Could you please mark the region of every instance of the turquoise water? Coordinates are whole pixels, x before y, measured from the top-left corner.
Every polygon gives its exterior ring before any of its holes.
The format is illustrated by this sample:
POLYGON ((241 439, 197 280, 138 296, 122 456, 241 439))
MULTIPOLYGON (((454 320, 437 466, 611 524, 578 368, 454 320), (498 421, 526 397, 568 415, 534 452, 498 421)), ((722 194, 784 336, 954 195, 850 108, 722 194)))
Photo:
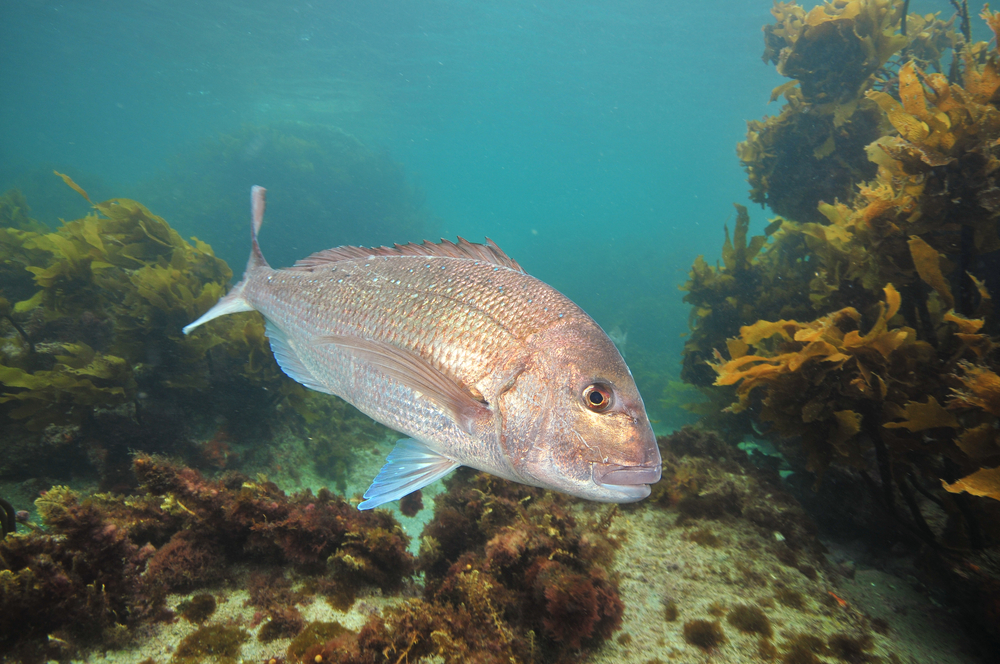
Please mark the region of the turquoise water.
MULTIPOLYGON (((368 235, 362 223, 343 242, 366 244, 443 237, 492 238, 530 272, 568 294, 607 328, 627 332, 627 347, 652 349, 664 363, 677 363, 688 313, 677 290, 697 254, 718 254, 723 223, 733 217, 732 202, 745 201, 745 181, 733 148, 745 132, 745 120, 768 113, 767 96, 782 79, 761 60, 761 26, 771 18, 767 1, 671 3, 656 2, 516 2, 170 3, 5 3, 0 78, 7 100, 0 109, 0 121, 6 129, 0 142, 0 187, 15 184, 40 163, 73 175, 98 200, 112 196, 135 196, 187 234, 210 235, 144 195, 158 179, 186 169, 185 158, 207 140, 253 125, 292 121, 332 125, 387 153, 425 194, 429 223, 421 235, 387 238, 368 235)), ((269 224, 261 241, 272 264, 285 264, 325 246, 310 242, 323 219, 299 219, 283 210, 277 164, 262 164, 259 180, 227 183, 232 188, 261 184, 270 188, 269 224)), ((74 218, 83 212, 82 201, 67 196, 68 210, 49 205, 23 187, 37 216, 74 218)), ((223 255, 239 273, 249 243, 241 234, 242 245, 223 255)), ((766 215, 757 209, 753 221, 761 226, 766 215)), ((246 206, 232 212, 245 220, 246 206)))
MULTIPOLYGON (((606 328, 626 334, 625 354, 642 352, 658 375, 675 375, 689 313, 678 292, 696 255, 718 258, 724 222, 733 225, 733 203, 747 203, 745 175, 733 150, 746 133, 745 122, 781 110, 768 102, 770 90, 785 81, 762 60, 761 26, 773 20, 766 0, 715 0, 688 3, 628 2, 274 2, 84 3, 4 2, 0 36, 0 81, 5 99, 0 109, 0 187, 20 186, 37 217, 50 224, 85 213, 85 204, 47 174, 53 168, 74 176, 98 200, 118 195, 139 199, 183 233, 207 239, 239 274, 249 242, 233 220, 245 220, 249 185, 269 187, 271 206, 262 244, 272 264, 284 265, 331 244, 376 244, 462 236, 477 242, 489 236, 532 273, 568 294, 606 328), (222 136, 287 122, 336 127, 396 164, 422 203, 422 227, 377 233, 362 213, 345 234, 323 234, 337 206, 336 193, 303 214, 290 199, 292 182, 300 184, 296 196, 323 195, 323 177, 303 182, 287 164, 247 150, 236 173, 231 162, 193 161, 222 136), (224 207, 193 219, 185 202, 202 205, 191 187, 206 176, 220 180, 212 195, 226 195, 224 207)), ((949 2, 912 2, 910 12, 952 12, 949 2)), ((640 384, 653 411, 663 387, 640 384)), ((770 212, 753 206, 752 229, 762 229, 770 212)), ((976 16, 974 39, 988 33, 976 16)))
MULTIPOLYGON (((0 82, 6 99, 0 108, 0 186, 22 185, 37 216, 48 222, 81 215, 82 202, 72 197, 33 196, 28 175, 51 167, 73 175, 94 197, 131 196, 144 201, 184 233, 207 237, 212 218, 189 225, 171 204, 189 194, 175 185, 165 198, 162 181, 190 175, 188 157, 206 142, 244 127, 290 121, 335 126, 388 155, 422 192, 427 223, 419 234, 388 238, 369 234, 361 222, 339 242, 365 244, 443 237, 492 238, 531 273, 561 289, 606 327, 627 332, 627 343, 675 363, 689 315, 677 289, 696 255, 718 256, 723 222, 732 222, 734 202, 746 203, 746 183, 733 148, 745 136, 745 121, 778 112, 778 104, 767 105, 770 90, 784 80, 761 61, 763 24, 772 21, 766 0, 719 0, 683 3, 629 2, 248 2, 114 2, 92 3, 4 2, 0 38, 0 82)), ((263 244, 272 263, 285 264, 325 246, 315 243, 324 218, 299 218, 281 200, 281 163, 249 164, 259 181, 228 182, 227 190, 259 184, 270 188, 272 204, 263 244)), ((248 241, 237 247, 217 250, 240 272, 248 241)), ((912 2, 911 12, 950 11, 949 3, 912 2)), ((768 212, 752 208, 753 229, 762 228, 768 212)))
MULTIPOLYGON (((762 60, 762 26, 772 22, 770 0, 441 1, 192 2, 0 0, 0 194, 13 186, 24 192, 33 215, 54 230, 62 219, 79 219, 89 206, 51 172, 67 173, 97 201, 124 196, 146 204, 182 234, 207 240, 239 277, 247 258, 250 185, 267 187, 269 207, 260 245, 271 264, 279 267, 336 244, 376 245, 461 236, 478 243, 489 236, 529 272, 573 298, 613 336, 632 370, 658 434, 695 420, 678 405, 697 394, 679 383, 680 360, 690 313, 679 289, 698 255, 713 263, 719 258, 725 223, 733 230, 735 202, 750 207, 752 233, 759 233, 773 213, 751 204, 735 145, 746 137, 746 121, 780 113, 781 103, 767 103, 773 88, 787 81, 762 60)), ((21 509, 54 483, 77 483, 83 491, 129 489, 129 481, 101 466, 109 456, 128 470, 133 449, 177 454, 206 472, 272 470, 283 488, 365 486, 383 462, 388 443, 338 410, 329 419, 344 427, 310 437, 299 431, 256 429, 262 408, 289 416, 291 398, 193 387, 206 411, 188 419, 181 397, 145 393, 157 371, 175 368, 152 343, 134 368, 141 387, 131 386, 143 423, 120 408, 116 416, 137 426, 79 442, 70 426, 37 438, 46 445, 0 485, 21 509), (298 472, 316 460, 304 456, 320 449, 325 468, 298 472), (301 456, 285 458, 283 445, 297 436, 301 456), (368 446, 345 452, 339 437, 368 446), (174 435, 169 450, 155 447, 174 435), (146 423, 162 425, 156 437, 146 423)), ((657 589, 630 607, 650 605, 658 620, 676 568, 671 556, 693 550, 677 533, 659 573, 630 581, 657 589)), ((71 330, 103 352, 110 344, 112 325, 85 311, 71 330)), ((51 347, 78 339, 37 315, 28 328, 42 330, 51 347)), ((665 532, 651 527, 634 535, 652 560, 665 532)), ((912 0, 910 13, 954 12, 948 0, 912 0)), ((979 17, 973 17, 973 40, 990 35, 979 17)), ((407 525, 416 536, 432 509, 407 525)), ((28 337, 11 326, 6 342, 28 337)))

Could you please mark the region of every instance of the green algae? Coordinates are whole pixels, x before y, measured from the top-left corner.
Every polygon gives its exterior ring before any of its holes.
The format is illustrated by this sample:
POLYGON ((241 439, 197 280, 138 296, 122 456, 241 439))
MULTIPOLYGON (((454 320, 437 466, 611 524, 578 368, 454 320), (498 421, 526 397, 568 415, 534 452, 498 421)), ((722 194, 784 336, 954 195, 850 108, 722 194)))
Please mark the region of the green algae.
POLYGON ((200 661, 205 657, 214 657, 217 661, 228 662, 235 662, 240 653, 242 644, 250 638, 248 632, 242 628, 218 625, 203 626, 188 636, 179 644, 172 660, 176 664, 192 664, 200 661))
POLYGON ((206 593, 200 593, 182 602, 178 606, 178 610, 185 619, 192 623, 200 624, 203 623, 215 612, 217 605, 215 598, 211 595, 206 593))
POLYGON ((308 624, 291 642, 287 650, 287 660, 292 661, 299 661, 307 650, 315 646, 324 644, 351 632, 336 621, 328 622, 316 621, 308 624))

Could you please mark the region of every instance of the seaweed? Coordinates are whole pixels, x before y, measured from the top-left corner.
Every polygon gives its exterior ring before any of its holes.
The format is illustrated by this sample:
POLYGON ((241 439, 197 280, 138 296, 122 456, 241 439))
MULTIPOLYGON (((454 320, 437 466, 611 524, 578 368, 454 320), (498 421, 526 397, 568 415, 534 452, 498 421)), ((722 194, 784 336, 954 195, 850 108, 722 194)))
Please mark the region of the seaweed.
MULTIPOLYGON (((362 512, 325 490, 315 496, 307 491, 290 497, 262 478, 256 482, 231 472, 221 481, 208 480, 195 470, 155 457, 138 455, 133 464, 142 492, 132 496, 100 494, 85 498, 64 487, 53 487, 35 502, 45 528, 6 536, 0 543, 0 646, 35 660, 55 647, 46 636, 57 633, 63 650, 93 645, 112 631, 172 617, 164 604, 166 592, 197 589, 231 575, 235 565, 265 562, 289 566, 314 581, 314 586, 352 594, 374 586, 387 593, 397 592, 414 571, 414 559, 407 551, 408 540, 388 511, 362 512)), ((299 633, 305 623, 295 604, 308 601, 281 575, 250 575, 251 602, 260 609, 256 622, 264 622, 257 636, 262 642, 299 633)), ((218 626, 205 626, 176 659, 192 658, 203 645, 229 657, 232 634, 214 631, 218 626)), ((204 622, 215 605, 210 595, 200 595, 178 608, 191 622, 204 622)))
POLYGON ((321 647, 331 641, 352 633, 337 622, 317 622, 308 623, 290 643, 287 649, 287 658, 292 661, 314 661, 315 656, 310 660, 305 657, 307 652, 317 647, 321 647))
POLYGON ((169 616, 163 605, 163 594, 140 575, 150 552, 131 541, 126 530, 112 523, 94 501, 84 500, 65 487, 54 487, 37 500, 36 505, 44 522, 54 532, 46 533, 36 531, 8 536, 0 541, 0 646, 27 659, 55 655, 55 649, 64 650, 92 644, 118 626, 134 626, 145 621, 164 619, 169 616), (58 644, 48 639, 49 634, 58 634, 58 644))
POLYGON ((703 650, 710 650, 719 646, 727 641, 720 623, 718 621, 696 620, 684 622, 683 631, 684 638, 686 642, 703 650))
MULTIPOLYGON (((0 294, 5 300, 15 303, 28 298, 34 293, 32 276, 25 268, 44 259, 44 252, 30 246, 29 241, 38 236, 47 233, 48 229, 45 225, 29 216, 30 210, 24 196, 15 188, 0 196, 0 294)), ((8 316, 11 312, 5 311, 3 315, 8 316)))
MULTIPOLYGON (((342 402, 317 397, 283 375, 270 353, 262 318, 256 314, 232 318, 184 338, 180 328, 211 307, 224 292, 233 272, 205 243, 193 238, 190 243, 142 204, 124 198, 92 203, 93 213, 50 232, 27 216, 25 202, 14 191, 0 200, 0 272, 21 276, 1 281, 0 322, 0 415, 12 428, 11 444, 0 462, 0 475, 27 475, 39 469, 43 458, 62 458, 66 470, 50 464, 45 472, 97 472, 105 488, 119 488, 131 481, 129 450, 175 453, 219 470, 240 465, 239 447, 279 422, 301 430, 322 419, 323 430, 306 434, 318 470, 342 486, 353 447, 384 436, 386 430, 342 402), (236 414, 247 408, 263 414, 253 423, 236 414), (210 427, 204 442, 193 442, 210 427)), ((67 176, 60 176, 89 201, 85 192, 67 176)))
MULTIPOLYGON (((927 74, 913 59, 898 66, 893 86, 886 85, 886 56, 904 46, 916 31, 890 38, 888 27, 898 22, 898 3, 859 0, 805 10, 787 3, 775 7, 776 24, 767 30, 768 54, 787 73, 825 39, 865 42, 850 73, 814 69, 800 91, 808 103, 866 103, 885 119, 865 153, 875 176, 851 175, 859 190, 831 203, 812 201, 819 221, 779 219, 781 227, 750 243, 744 260, 726 231, 722 252, 724 265, 714 269, 696 260, 687 287, 694 331, 685 349, 685 380, 705 387, 705 367, 716 372, 712 403, 732 399, 726 411, 740 417, 726 426, 737 435, 763 435, 773 439, 791 463, 815 473, 818 483, 830 463, 858 469, 905 534, 931 542, 947 536, 952 545, 982 546, 1000 536, 986 521, 990 508, 949 498, 941 483, 959 492, 963 474, 991 484, 991 469, 997 465, 995 424, 990 385, 999 359, 989 333, 999 328, 992 306, 998 251, 994 142, 1000 135, 1000 115, 992 101, 1000 86, 1000 55, 981 44, 970 44, 948 37, 963 65, 960 85, 939 72, 927 74), (950 516, 945 532, 932 532, 916 498, 933 498, 950 516), (809 284, 803 295, 769 294, 770 283, 809 284), (856 35, 840 32, 853 24, 856 35)), ((908 25, 949 31, 934 18, 908 16, 908 25)), ((999 23, 988 10, 983 16, 994 26, 999 23)), ((995 493, 978 483, 980 495, 995 493)))
POLYGON ((823 222, 816 208, 820 200, 848 200, 853 197, 855 184, 875 176, 875 166, 868 161, 864 148, 883 133, 883 121, 877 109, 864 95, 874 87, 888 87, 893 79, 893 70, 887 66, 892 56, 903 51, 909 58, 919 57, 923 63, 940 68, 941 54, 960 39, 950 22, 942 22, 933 15, 904 14, 901 0, 849 0, 836 3, 825 3, 807 11, 796 3, 776 3, 772 11, 776 23, 766 26, 764 61, 775 63, 780 74, 793 80, 773 90, 771 101, 783 95, 787 102, 778 116, 748 122, 747 140, 738 146, 738 154, 748 173, 752 200, 770 207, 774 212, 799 222, 823 222), (907 29, 899 34, 894 30, 905 19, 907 29))
POLYGON ((773 630, 769 619, 762 609, 755 605, 740 604, 732 607, 726 616, 727 621, 743 633, 760 635, 765 638, 771 638, 773 630))
POLYGON ((208 625, 200 628, 186 637, 177 647, 171 661, 180 664, 188 662, 201 662, 203 657, 210 656, 221 662, 235 662, 240 653, 241 645, 250 637, 244 629, 238 627, 219 625, 208 625))
POLYGON ((325 643, 289 651, 289 658, 300 662, 333 661, 353 663, 381 661, 387 651, 402 662, 436 654, 446 661, 500 662, 549 660, 566 662, 611 636, 620 626, 624 607, 618 595, 616 578, 607 570, 617 540, 607 531, 614 512, 580 522, 570 512, 567 498, 522 485, 503 482, 487 474, 460 471, 446 481, 448 490, 436 497, 435 517, 424 530, 418 569, 425 574, 424 598, 397 605, 370 619, 357 635, 339 635, 325 643))
POLYGON ((205 593, 200 593, 181 603, 177 608, 182 617, 192 623, 200 624, 203 623, 215 612, 217 605, 215 598, 211 594, 205 593))
MULTIPOLYGON (((825 503, 874 499, 882 521, 868 525, 893 539, 964 554, 938 559, 948 578, 968 589, 954 560, 1000 544, 1000 438, 1000 353, 995 338, 1000 326, 993 302, 1000 285, 1000 108, 1000 51, 985 42, 972 43, 949 22, 903 13, 903 2, 884 0, 847 0, 806 10, 792 3, 778 3, 773 10, 777 22, 765 29, 766 59, 798 79, 774 91, 788 102, 779 117, 752 125, 739 154, 748 170, 753 199, 781 214, 755 244, 724 232, 721 265, 711 267, 699 256, 692 268, 685 300, 691 304, 692 335, 685 347, 684 380, 700 387, 717 410, 703 418, 704 425, 719 428, 731 444, 750 436, 769 439, 794 471, 812 473, 814 488, 827 490, 825 503), (953 63, 946 73, 941 61, 950 48, 953 63), (804 181, 783 176, 792 164, 804 181), (836 485, 823 479, 836 466, 836 485), (811 182, 837 184, 818 192, 811 182), (904 19, 906 34, 893 33, 904 19)), ((986 8, 982 16, 994 32, 1000 31, 1000 16, 986 8)), ((1000 625, 988 612, 975 615, 995 635, 1000 625)), ((791 647, 785 657, 815 658, 815 651, 791 647)), ((962 590, 978 605, 988 601, 978 591, 962 590)), ((783 552, 789 563, 809 575, 811 569, 783 552)))

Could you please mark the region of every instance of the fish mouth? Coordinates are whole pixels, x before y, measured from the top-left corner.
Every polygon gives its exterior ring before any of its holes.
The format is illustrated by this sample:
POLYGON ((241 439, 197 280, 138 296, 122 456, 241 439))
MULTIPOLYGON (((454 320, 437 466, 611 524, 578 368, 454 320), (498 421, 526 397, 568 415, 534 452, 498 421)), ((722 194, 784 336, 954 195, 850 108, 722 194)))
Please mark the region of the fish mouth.
POLYGON ((593 477, 595 482, 600 485, 609 485, 613 487, 637 487, 657 483, 661 477, 661 464, 651 465, 631 466, 609 463, 594 463, 593 468, 593 477))

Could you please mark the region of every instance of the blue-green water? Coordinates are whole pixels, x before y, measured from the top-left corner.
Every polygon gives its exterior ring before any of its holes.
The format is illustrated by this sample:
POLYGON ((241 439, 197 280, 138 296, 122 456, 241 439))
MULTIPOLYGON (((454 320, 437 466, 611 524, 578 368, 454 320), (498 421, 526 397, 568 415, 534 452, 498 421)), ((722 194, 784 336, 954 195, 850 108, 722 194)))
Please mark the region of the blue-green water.
MULTIPOLYGON (((782 79, 760 60, 762 25, 770 20, 769 2, 728 1, 666 4, 658 2, 523 2, 151 3, 4 3, 0 71, 5 101, 0 109, 2 185, 16 183, 40 163, 71 174, 97 199, 128 195, 146 202, 185 234, 210 235, 143 195, 159 177, 187 168, 183 159, 204 141, 254 125, 294 120, 335 126, 388 153, 424 193, 431 222, 422 235, 390 238, 399 242, 460 235, 476 241, 489 236, 532 273, 564 291, 606 326, 627 332, 627 346, 655 350, 659 362, 676 364, 689 314, 677 289, 696 254, 718 254, 722 224, 733 216, 732 202, 745 201, 745 181, 733 148, 745 132, 745 120, 768 113, 767 96, 782 79)), ((261 241, 271 262, 284 265, 323 246, 310 242, 325 219, 301 219, 284 213, 274 164, 261 164, 257 181, 231 182, 243 192, 256 183, 270 188, 269 223, 261 241)), ((56 209, 22 189, 45 221, 80 216, 84 203, 69 197, 73 210, 56 209)), ((223 255, 239 273, 248 242, 241 234, 242 248, 223 255)), ((378 243, 360 223, 345 243, 378 243)), ((245 219, 246 206, 233 213, 245 219)))
MULTIPOLYGON (((762 25, 771 21, 767 0, 714 0, 686 3, 629 0, 624 2, 129 2, 73 3, 3 1, 0 28, 0 127, 0 186, 22 185, 37 216, 50 223, 80 215, 83 201, 32 195, 29 175, 53 168, 73 175, 96 199, 129 195, 145 202, 186 235, 212 236, 210 231, 189 224, 170 202, 189 196, 183 187, 157 187, 192 167, 184 160, 206 142, 242 128, 289 121, 336 126, 402 165, 408 180, 422 190, 428 222, 419 236, 391 237, 396 243, 460 235, 476 241, 488 235, 532 273, 570 295, 605 326, 627 332, 627 347, 647 349, 669 364, 678 357, 689 314, 677 289, 696 255, 718 256, 723 222, 733 220, 732 202, 746 203, 746 182, 733 148, 745 136, 745 122, 779 110, 768 102, 770 90, 784 80, 761 61, 762 25)), ((317 249, 325 218, 299 218, 281 200, 282 164, 259 162, 245 158, 254 183, 269 187, 272 202, 263 244, 273 264, 286 264, 317 249)), ((359 223, 342 242, 364 244, 388 241, 359 223)), ((240 236, 241 249, 216 249, 240 272, 248 240, 240 236)), ((949 2, 913 2, 910 12, 951 11, 949 2)), ((754 228, 762 227, 768 212, 752 209, 754 228)))
MULTIPOLYGON (((726 222, 733 230, 734 203, 748 205, 755 234, 773 213, 748 202, 746 175, 734 151, 750 120, 780 113, 781 102, 767 103, 773 88, 787 82, 762 60, 764 25, 772 22, 770 0, 465 1, 421 0, 194 2, 0 0, 0 194, 14 186, 25 192, 33 216, 55 229, 61 220, 83 217, 89 206, 51 173, 67 173, 97 201, 122 196, 143 202, 183 234, 208 240, 239 277, 249 251, 249 189, 254 183, 268 188, 268 216, 260 241, 269 262, 278 267, 335 244, 371 245, 461 236, 478 243, 488 236, 532 274, 553 285, 582 306, 612 335, 627 358, 658 434, 695 420, 678 406, 698 393, 679 382, 680 360, 690 312, 680 290, 697 255, 718 260, 726 222)), ((369 482, 385 451, 341 449, 340 442, 302 436, 302 449, 325 452, 325 470, 294 476, 303 457, 285 458, 278 435, 256 450, 260 407, 278 412, 277 400, 257 395, 245 411, 241 393, 204 402, 228 407, 227 415, 203 412, 174 449, 150 449, 158 440, 138 421, 118 438, 97 436, 78 444, 71 426, 37 438, 61 452, 24 463, 4 488, 21 509, 54 483, 81 483, 84 490, 129 488, 101 465, 110 456, 120 462, 146 442, 144 451, 186 454, 208 473, 265 468, 302 483, 369 482)), ((170 366, 155 346, 143 350, 135 401, 149 423, 185 420, 186 413, 156 407, 172 400, 145 392, 151 374, 170 366)), ((658 616, 676 565, 640 581, 662 595, 649 600, 658 616)), ((112 330, 87 312, 73 324, 107 346, 112 330)), ((909 12, 953 14, 949 0, 912 0, 909 12)), ((973 39, 987 39, 988 28, 974 15, 973 39)), ((46 338, 66 342, 60 327, 45 327, 46 338)), ((344 426, 344 440, 375 435, 344 426)))
MULTIPOLYGON (((733 223, 733 202, 747 203, 745 175, 734 151, 748 120, 779 112, 779 103, 767 104, 771 89, 785 81, 762 58, 762 25, 773 20, 766 0, 714 0, 680 4, 633 0, 622 2, 202 2, 2 3, 0 30, 0 127, 0 187, 20 186, 37 217, 51 225, 83 214, 86 204, 49 175, 52 168, 71 174, 98 200, 114 196, 136 197, 185 234, 206 238, 239 274, 250 242, 232 220, 245 220, 249 185, 269 187, 271 206, 262 244, 273 265, 284 265, 332 243, 366 245, 460 236, 476 241, 489 236, 532 273, 568 294, 606 328, 626 334, 624 350, 650 374, 675 377, 689 312, 678 289, 697 254, 717 258, 725 222, 733 223), (323 173, 306 182, 251 137, 257 129, 290 122, 336 127, 399 166, 407 184, 417 188, 423 227, 377 233, 363 212, 347 231, 333 236, 323 231, 338 214, 336 194, 302 211, 290 197, 324 196, 323 173), (198 160, 221 137, 242 131, 251 135, 235 170, 232 161, 198 160), (216 209, 192 218, 191 208, 205 209, 194 185, 206 177, 218 183, 210 194, 226 196, 227 224, 216 209)), ((656 411, 664 386, 637 374, 655 420, 684 416, 656 411)), ((948 1, 913 2, 910 12, 952 11, 948 1)), ((753 207, 753 229, 762 228, 770 212, 753 207)), ((973 36, 988 34, 977 17, 973 36)))

